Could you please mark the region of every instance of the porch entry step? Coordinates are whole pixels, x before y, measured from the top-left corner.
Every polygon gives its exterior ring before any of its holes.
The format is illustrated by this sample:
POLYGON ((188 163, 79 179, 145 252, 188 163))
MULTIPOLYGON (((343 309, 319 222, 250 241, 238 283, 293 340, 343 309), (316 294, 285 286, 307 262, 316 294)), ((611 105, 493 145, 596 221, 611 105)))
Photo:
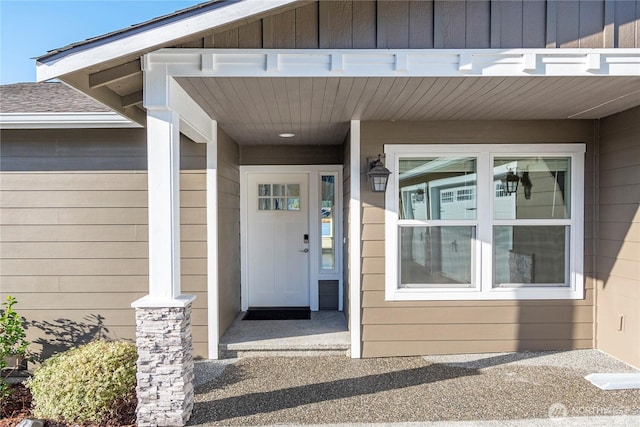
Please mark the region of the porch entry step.
POLYGON ((337 311, 311 312, 310 320, 289 320, 243 321, 245 313, 240 313, 221 339, 219 346, 220 358, 264 356, 287 356, 347 355, 350 348, 350 336, 344 314, 337 311))
POLYGON ((249 308, 242 320, 306 320, 310 319, 310 307, 258 307, 256 308, 249 308))
POLYGON ((350 353, 350 349, 305 349, 295 350, 291 349, 287 350, 283 349, 282 350, 266 349, 262 350, 256 349, 248 350, 226 350, 220 349, 219 355, 220 359, 227 359, 253 357, 308 357, 331 356, 343 356, 348 357, 350 353))

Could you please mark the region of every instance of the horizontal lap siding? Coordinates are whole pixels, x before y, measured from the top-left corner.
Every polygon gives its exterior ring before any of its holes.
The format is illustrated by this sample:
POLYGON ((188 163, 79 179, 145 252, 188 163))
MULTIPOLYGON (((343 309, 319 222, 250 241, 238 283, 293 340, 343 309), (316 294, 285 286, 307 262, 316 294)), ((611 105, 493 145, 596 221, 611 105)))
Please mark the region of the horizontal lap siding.
POLYGON ((596 343, 598 348, 636 366, 640 366, 640 317, 638 310, 640 303, 640 125, 640 106, 636 108, 601 120, 600 124, 599 163, 600 178, 599 183, 599 200, 597 245, 597 289, 598 307, 596 321, 596 343), (620 330, 622 316, 622 330, 620 330))
POLYGON ((240 191, 239 158, 239 147, 223 130, 218 130, 218 252, 219 319, 219 331, 220 337, 231 324, 240 310, 240 273, 241 269, 240 252, 240 191))
MULTIPOLYGON (((2 131, 0 191, 0 297, 15 296, 18 301, 16 308, 30 323, 29 339, 42 346, 44 355, 103 334, 111 338, 135 339, 135 313, 129 304, 148 293, 148 244, 146 138, 144 129, 129 130, 64 130, 2 131)), ((185 141, 182 145, 181 174, 182 290, 198 296, 194 304, 194 344, 197 355, 206 356, 206 229, 204 147, 185 141)))
MULTIPOLYGON (((594 289, 592 249, 585 248, 585 300, 477 301, 413 301, 391 302, 385 301, 384 252, 384 197, 362 187, 362 285, 363 357, 433 354, 588 348, 593 347, 594 289)), ((585 176, 593 175, 593 127, 591 121, 514 121, 508 122, 486 121, 482 122, 420 122, 401 123, 363 122, 362 129, 361 164, 381 153, 385 144, 500 143, 548 143, 587 142, 585 176)), ((585 205, 585 216, 593 219, 593 196, 588 196, 585 205)), ((586 180, 585 193, 593 192, 593 180, 586 180)), ((585 224, 586 235, 592 235, 592 221, 585 224)), ((584 244, 593 245, 592 239, 588 239, 584 244)))
POLYGON ((207 36, 194 44, 218 48, 258 48, 385 49, 474 48, 575 48, 640 47, 640 1, 591 0, 573 1, 523 1, 483 0, 455 1, 438 0, 394 1, 327 1, 323 0, 273 14, 231 29, 226 29, 207 36))

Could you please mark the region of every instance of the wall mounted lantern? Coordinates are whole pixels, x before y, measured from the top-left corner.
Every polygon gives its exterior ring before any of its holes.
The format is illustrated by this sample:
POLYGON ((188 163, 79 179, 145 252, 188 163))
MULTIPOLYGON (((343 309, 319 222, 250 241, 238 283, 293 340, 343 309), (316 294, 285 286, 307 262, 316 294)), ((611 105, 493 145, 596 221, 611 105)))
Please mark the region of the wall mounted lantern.
POLYGON ((513 171, 509 170, 508 174, 506 176, 503 181, 504 188, 508 195, 509 194, 513 194, 517 192, 518 185, 520 181, 520 179, 513 171))
POLYGON ((381 159, 381 155, 378 156, 377 160, 371 163, 369 172, 367 174, 371 184, 371 192, 385 192, 388 182, 388 178, 391 173, 384 165, 381 159))
POLYGON ((524 193, 525 199, 529 200, 531 197, 531 192, 533 185, 528 171, 522 173, 522 177, 520 177, 512 171, 510 170, 507 174, 503 181, 503 185, 507 194, 513 194, 517 192, 519 182, 522 183, 524 188, 524 193))

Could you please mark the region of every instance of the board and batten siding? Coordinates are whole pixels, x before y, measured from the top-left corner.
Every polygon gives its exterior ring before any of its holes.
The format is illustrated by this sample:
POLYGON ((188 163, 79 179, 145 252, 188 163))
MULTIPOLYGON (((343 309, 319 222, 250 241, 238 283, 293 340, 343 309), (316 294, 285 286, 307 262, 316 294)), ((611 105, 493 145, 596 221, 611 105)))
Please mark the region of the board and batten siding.
MULTIPOLYGON (((144 129, 126 129, 72 130, 2 130, 0 156, 0 299, 12 294, 18 302, 15 308, 28 322, 28 339, 42 347, 37 349, 44 357, 99 336, 131 340, 135 339, 135 312, 130 303, 148 293, 148 226, 147 207, 146 134, 144 129)), ((197 295, 193 310, 194 351, 197 356, 207 357, 207 279, 205 169, 205 147, 185 140, 181 143, 181 222, 182 292, 197 295)))
POLYGON ((640 366, 640 167, 640 106, 630 110, 600 120, 599 161, 599 193, 597 245, 597 282, 596 347, 639 368, 640 366))
POLYGON ((240 243, 240 183, 239 160, 239 145, 218 127, 218 243, 218 270, 219 314, 219 336, 222 336, 234 320, 240 311, 240 302, 241 288, 240 284, 241 268, 240 243))
POLYGON ((229 48, 305 49, 415 49, 552 48, 628 48, 640 47, 640 2, 632 0, 624 1, 603 0, 549 1, 506 1, 502 0, 434 1, 427 0, 405 1, 323 1, 308 3, 256 19, 243 25, 220 29, 213 33, 186 43, 180 47, 229 48))
POLYGON ((593 247, 594 177, 594 133, 592 121, 527 121, 361 122, 361 140, 362 264, 362 357, 406 356, 413 355, 496 352, 534 350, 555 350, 593 348, 594 292, 594 266, 593 247), (463 301, 385 301, 385 252, 384 193, 371 193, 367 187, 366 170, 367 159, 372 159, 384 151, 384 144, 563 143, 584 142, 587 146, 585 165, 585 300, 463 301))

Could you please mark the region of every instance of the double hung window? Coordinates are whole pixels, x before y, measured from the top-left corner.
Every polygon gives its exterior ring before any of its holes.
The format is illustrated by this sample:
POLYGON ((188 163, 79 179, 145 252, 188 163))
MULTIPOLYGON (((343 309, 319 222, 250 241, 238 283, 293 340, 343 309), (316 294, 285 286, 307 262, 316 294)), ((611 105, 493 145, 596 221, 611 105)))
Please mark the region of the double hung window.
POLYGON ((393 168, 386 196, 386 296, 387 300, 448 299, 575 299, 583 297, 583 194, 584 144, 477 145, 385 145, 387 164, 393 168))

